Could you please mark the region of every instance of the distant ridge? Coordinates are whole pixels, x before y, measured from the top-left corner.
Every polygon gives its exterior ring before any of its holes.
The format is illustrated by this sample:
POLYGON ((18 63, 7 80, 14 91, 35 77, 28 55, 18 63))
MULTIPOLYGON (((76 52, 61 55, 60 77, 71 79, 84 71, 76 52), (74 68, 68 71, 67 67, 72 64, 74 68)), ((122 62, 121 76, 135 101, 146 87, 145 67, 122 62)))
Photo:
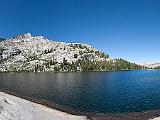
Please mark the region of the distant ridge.
POLYGON ((160 62, 154 62, 150 63, 148 62, 144 62, 143 65, 144 66, 148 68, 155 68, 160 67, 160 62))

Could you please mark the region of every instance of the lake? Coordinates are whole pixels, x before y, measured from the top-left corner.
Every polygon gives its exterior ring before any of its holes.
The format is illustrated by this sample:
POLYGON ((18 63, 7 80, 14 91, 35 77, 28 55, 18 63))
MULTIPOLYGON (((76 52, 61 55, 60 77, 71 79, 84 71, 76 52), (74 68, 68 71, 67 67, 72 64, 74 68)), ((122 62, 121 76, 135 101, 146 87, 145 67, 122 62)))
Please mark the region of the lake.
POLYGON ((77 72, 69 73, 0 73, 0 89, 12 92, 26 96, 43 99, 65 106, 74 110, 82 112, 103 113, 116 113, 133 112, 149 110, 156 109, 160 109, 160 71, 156 70, 138 70, 136 71, 129 71, 107 72, 81 72, 75 73, 77 72))

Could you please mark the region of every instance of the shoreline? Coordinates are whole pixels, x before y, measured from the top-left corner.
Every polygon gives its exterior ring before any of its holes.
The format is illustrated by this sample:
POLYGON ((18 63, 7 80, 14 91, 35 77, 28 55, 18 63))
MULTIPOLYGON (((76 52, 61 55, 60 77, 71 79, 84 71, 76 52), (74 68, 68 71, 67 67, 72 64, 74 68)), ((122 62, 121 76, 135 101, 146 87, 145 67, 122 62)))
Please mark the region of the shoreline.
POLYGON ((23 99, 30 101, 34 103, 43 105, 49 108, 57 110, 63 112, 67 113, 72 115, 85 116, 89 119, 91 119, 91 117, 96 115, 96 113, 92 113, 82 112, 75 110, 74 110, 70 108, 65 107, 67 106, 63 106, 59 104, 57 104, 48 100, 44 99, 39 99, 34 97, 30 97, 19 94, 15 92, 12 92, 0 89, 0 92, 6 93, 6 94, 10 95, 23 99))
POLYGON ((28 100, 17 97, 13 95, 8 94, 4 92, 0 92, 0 120, 76 120, 87 120, 87 117, 85 116, 72 115, 65 112, 60 111, 55 109, 52 109, 46 106, 32 102, 28 100))
POLYGON ((38 72, 28 71, 3 71, 5 72, 1 71, 0 72, 1 73, 77 73, 90 72, 118 72, 127 71, 131 71, 144 70, 160 70, 158 69, 123 69, 125 70, 121 69, 123 70, 110 70, 96 71, 42 71, 38 72))
POLYGON ((54 110, 55 110, 69 114, 77 116, 85 116, 88 118, 86 119, 93 120, 150 120, 154 118, 154 119, 158 120, 158 118, 156 118, 160 116, 160 109, 154 110, 150 110, 139 112, 123 113, 86 113, 73 110, 63 106, 57 104, 43 99, 42 100, 31 97, 24 96, 16 93, 15 92, 11 92, 4 90, 0 90, 0 92, 2 92, 6 94, 20 98, 28 101, 33 102, 33 103, 42 105, 54 110))

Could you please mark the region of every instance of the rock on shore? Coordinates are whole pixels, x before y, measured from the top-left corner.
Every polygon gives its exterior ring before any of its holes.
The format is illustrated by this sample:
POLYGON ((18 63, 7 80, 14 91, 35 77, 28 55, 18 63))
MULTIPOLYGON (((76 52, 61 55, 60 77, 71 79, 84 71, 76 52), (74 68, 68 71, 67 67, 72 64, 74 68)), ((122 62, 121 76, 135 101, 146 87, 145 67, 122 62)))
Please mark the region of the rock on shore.
POLYGON ((56 110, 49 108, 45 106, 28 101, 11 95, 5 94, 7 93, 0 92, 0 120, 86 120, 88 119, 84 116, 78 116, 72 115, 56 110))

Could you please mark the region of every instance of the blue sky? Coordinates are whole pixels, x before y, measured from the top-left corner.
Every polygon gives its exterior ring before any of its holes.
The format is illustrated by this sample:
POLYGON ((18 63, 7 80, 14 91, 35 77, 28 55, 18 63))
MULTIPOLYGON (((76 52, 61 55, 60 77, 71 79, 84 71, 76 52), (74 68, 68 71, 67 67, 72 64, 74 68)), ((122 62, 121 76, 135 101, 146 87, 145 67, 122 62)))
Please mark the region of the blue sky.
POLYGON ((121 57, 128 60, 139 63, 143 61, 160 61, 160 1, 158 0, 0 0, 0 37, 8 38, 18 34, 29 32, 35 35, 42 35, 50 39, 58 41, 71 42, 79 42, 91 44, 92 46, 109 54, 113 58, 117 57, 121 57))

